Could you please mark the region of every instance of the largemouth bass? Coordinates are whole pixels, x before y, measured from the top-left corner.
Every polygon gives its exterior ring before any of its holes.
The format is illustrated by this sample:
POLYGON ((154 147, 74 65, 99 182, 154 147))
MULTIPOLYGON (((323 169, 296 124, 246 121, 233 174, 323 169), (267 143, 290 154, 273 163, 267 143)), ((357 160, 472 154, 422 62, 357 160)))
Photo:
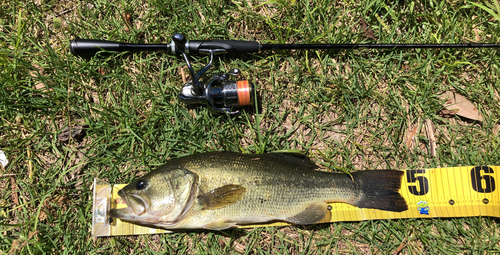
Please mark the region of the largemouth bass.
POLYGON ((327 202, 338 202, 347 203, 358 207, 400 212, 408 209, 406 202, 399 192, 403 172, 395 170, 374 170, 353 172, 351 176, 341 173, 315 171, 318 167, 307 158, 298 154, 243 154, 232 152, 211 152, 186 156, 173 160, 129 184, 117 193, 129 207, 121 209, 111 209, 110 216, 139 224, 169 229, 198 229, 221 230, 246 224, 280 221, 303 225, 312 224, 322 220, 327 214, 327 202))

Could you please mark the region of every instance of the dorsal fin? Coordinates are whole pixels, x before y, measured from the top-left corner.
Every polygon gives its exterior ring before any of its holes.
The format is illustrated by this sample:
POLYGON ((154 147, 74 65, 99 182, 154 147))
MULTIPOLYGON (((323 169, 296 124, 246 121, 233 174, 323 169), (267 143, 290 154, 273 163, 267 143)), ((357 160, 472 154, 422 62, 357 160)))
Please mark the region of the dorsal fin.
POLYGON ((283 160, 290 164, 291 164, 308 169, 314 170, 319 168, 318 167, 318 166, 310 160, 310 158, 300 153, 271 153, 267 154, 262 154, 268 156, 277 158, 278 159, 283 160))

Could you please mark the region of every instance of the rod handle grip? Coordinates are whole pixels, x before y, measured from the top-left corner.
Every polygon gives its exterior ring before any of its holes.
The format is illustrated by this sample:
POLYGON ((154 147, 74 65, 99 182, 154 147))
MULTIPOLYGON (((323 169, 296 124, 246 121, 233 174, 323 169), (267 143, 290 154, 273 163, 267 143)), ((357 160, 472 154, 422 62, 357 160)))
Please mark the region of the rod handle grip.
POLYGON ((204 41, 196 40, 192 40, 188 42, 189 54, 202 54, 203 50, 216 49, 223 49, 227 53, 246 53, 257 52, 261 49, 259 43, 252 41, 227 40, 210 40, 204 41))
POLYGON ((86 39, 75 39, 70 42, 70 50, 73 55, 80 56, 84 57, 93 56, 97 53, 102 50, 113 51, 118 52, 128 50, 123 47, 123 43, 111 41, 102 40, 86 39))

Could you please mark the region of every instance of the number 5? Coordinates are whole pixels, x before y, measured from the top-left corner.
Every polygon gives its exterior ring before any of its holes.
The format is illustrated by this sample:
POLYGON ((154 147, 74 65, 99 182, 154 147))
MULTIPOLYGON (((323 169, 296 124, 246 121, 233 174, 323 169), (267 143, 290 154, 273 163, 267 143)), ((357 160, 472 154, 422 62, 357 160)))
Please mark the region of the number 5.
POLYGON ((418 184, 419 188, 417 191, 417 186, 414 185, 408 186, 410 192, 414 195, 420 196, 423 195, 427 194, 429 190, 429 186, 428 179, 424 176, 415 176, 415 174, 425 174, 425 169, 420 169, 422 170, 407 170, 407 182, 410 183, 414 183, 418 181, 418 184))

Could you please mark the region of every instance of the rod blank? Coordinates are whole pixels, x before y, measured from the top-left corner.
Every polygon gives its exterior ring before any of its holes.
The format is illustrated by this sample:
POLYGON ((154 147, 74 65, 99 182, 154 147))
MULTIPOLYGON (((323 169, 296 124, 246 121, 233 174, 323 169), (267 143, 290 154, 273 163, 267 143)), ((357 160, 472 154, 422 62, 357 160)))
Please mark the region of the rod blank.
POLYGON ((362 48, 385 49, 406 49, 429 48, 496 48, 500 47, 500 44, 476 43, 468 43, 464 44, 261 44, 261 50, 290 50, 313 49, 355 49, 362 48))

